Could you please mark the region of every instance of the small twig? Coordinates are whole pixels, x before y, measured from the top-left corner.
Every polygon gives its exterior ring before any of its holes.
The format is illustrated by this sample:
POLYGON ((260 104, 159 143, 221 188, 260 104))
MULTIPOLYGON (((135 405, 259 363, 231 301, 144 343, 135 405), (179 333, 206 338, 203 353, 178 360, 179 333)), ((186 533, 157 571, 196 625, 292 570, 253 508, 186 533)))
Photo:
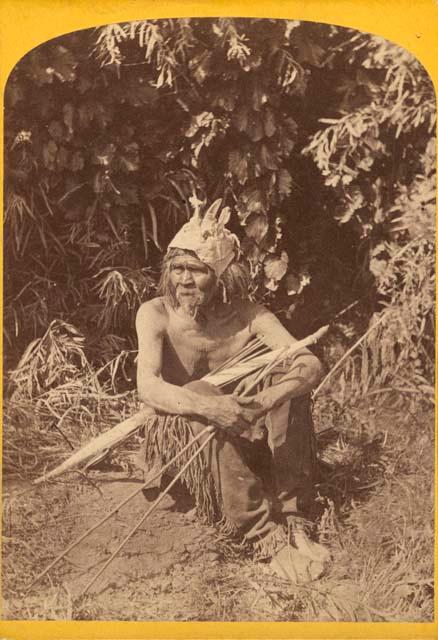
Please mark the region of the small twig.
POLYGON ((334 316, 333 320, 335 320, 341 317, 345 314, 350 310, 356 306, 363 298, 363 297, 356 300, 343 309, 334 316))
POLYGON ((337 429, 333 426, 328 426, 330 427, 326 427, 320 430, 315 432, 316 439, 317 438, 318 438, 326 433, 331 432, 336 430, 337 429))
POLYGON ((48 200, 47 196, 42 187, 41 182, 39 184, 39 189, 43 198, 47 208, 51 216, 54 217, 55 215, 51 206, 48 200))
POLYGON ((74 447, 68 438, 63 432, 57 424, 53 423, 52 428, 58 431, 59 433, 65 441, 72 451, 74 451, 74 447))
POLYGON ((74 447, 68 438, 61 429, 61 426, 64 420, 67 415, 73 408, 73 406, 68 407, 62 416, 58 416, 54 410, 50 406, 48 402, 44 401, 44 402, 48 408, 57 418, 59 420, 57 424, 53 423, 52 428, 57 430, 66 442, 69 445, 70 449, 74 451, 74 447))
POLYGON ((87 182, 83 182, 78 185, 76 185, 72 188, 67 191, 63 196, 58 199, 57 203, 58 205, 62 203, 64 199, 65 199, 74 192, 81 188, 87 184, 87 182))
MULTIPOLYGON (((108 566, 142 524, 147 517, 152 513, 189 466, 213 438, 215 434, 214 431, 199 447, 195 453, 191 457, 180 471, 173 479, 152 505, 145 513, 120 544, 100 570, 93 576, 84 589, 81 594, 83 596, 89 589, 108 566)), ((210 431, 213 427, 207 427, 210 431)))

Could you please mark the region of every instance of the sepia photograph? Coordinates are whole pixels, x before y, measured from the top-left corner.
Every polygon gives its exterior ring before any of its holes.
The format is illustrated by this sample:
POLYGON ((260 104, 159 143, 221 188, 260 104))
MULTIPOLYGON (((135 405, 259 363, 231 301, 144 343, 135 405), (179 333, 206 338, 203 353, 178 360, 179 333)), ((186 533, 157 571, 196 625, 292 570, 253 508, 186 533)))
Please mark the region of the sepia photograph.
POLYGON ((29 50, 10 71, 4 95, 2 562, 2 620, 281 622, 434 622, 435 276, 436 103, 433 81, 419 60, 404 47, 377 35, 333 24, 301 20, 218 16, 141 19, 70 31, 29 50))

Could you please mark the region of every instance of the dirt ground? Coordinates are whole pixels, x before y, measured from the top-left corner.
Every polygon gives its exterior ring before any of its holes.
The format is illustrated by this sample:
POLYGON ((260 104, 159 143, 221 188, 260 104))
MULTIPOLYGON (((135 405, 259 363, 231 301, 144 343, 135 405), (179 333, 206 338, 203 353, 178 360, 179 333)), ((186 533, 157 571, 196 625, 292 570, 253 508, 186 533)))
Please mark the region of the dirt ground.
MULTIPOLYGON (((91 587, 85 597, 81 595, 87 584, 140 518, 156 496, 151 492, 146 496, 141 492, 117 513, 70 552, 50 573, 50 579, 45 578, 27 594, 23 588, 7 588, 11 580, 5 582, 3 616, 7 619, 56 619, 171 620, 227 620, 238 598, 239 617, 245 610, 249 620, 262 620, 273 615, 272 603, 263 586, 265 579, 281 591, 281 581, 269 575, 265 566, 254 563, 236 546, 229 545, 218 529, 199 523, 186 493, 181 490, 165 498, 91 587), (261 579, 261 570, 266 578, 261 579)), ((122 473, 93 473, 97 487, 69 484, 66 492, 58 485, 41 489, 39 495, 27 500, 25 511, 13 501, 9 514, 22 519, 31 516, 34 532, 32 541, 33 571, 37 572, 46 566, 53 557, 110 511, 141 484, 140 477, 136 480, 122 473), (50 549, 42 546, 49 525, 52 536, 50 549), (53 504, 47 504, 47 493, 56 494, 53 504), (41 537, 41 544, 36 543, 35 537, 41 537)))
POLYGON ((433 456, 430 441, 432 415, 415 423, 407 420, 401 437, 401 418, 387 415, 374 427, 366 415, 367 433, 359 420, 348 419, 347 431, 336 430, 326 442, 319 441, 320 457, 330 463, 319 489, 323 508, 318 523, 320 537, 330 549, 333 561, 325 577, 300 588, 271 575, 268 568, 226 541, 218 529, 201 524, 194 515, 192 502, 182 489, 164 499, 84 596, 82 591, 154 500, 154 491, 139 494, 75 548, 29 591, 32 580, 63 550, 141 484, 141 471, 119 471, 116 466, 69 476, 30 492, 28 482, 5 478, 3 508, 3 619, 77 620, 244 621, 317 621, 430 620, 433 615, 433 532, 430 515, 433 456), (418 487, 427 487, 419 494, 418 487))

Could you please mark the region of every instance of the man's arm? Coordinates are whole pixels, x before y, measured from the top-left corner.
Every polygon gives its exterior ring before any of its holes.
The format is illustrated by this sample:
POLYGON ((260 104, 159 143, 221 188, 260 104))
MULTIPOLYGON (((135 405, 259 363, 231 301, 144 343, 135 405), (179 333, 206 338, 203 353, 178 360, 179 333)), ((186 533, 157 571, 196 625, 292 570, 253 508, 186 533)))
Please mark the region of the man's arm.
POLYGON ((140 399, 148 405, 157 410, 172 414, 199 416, 216 426, 233 430, 237 430, 239 426, 245 427, 254 418, 255 410, 240 406, 233 396, 207 396, 201 395, 186 388, 171 384, 161 378, 163 350, 163 342, 167 321, 167 316, 160 300, 152 300, 141 305, 136 318, 136 327, 138 339, 137 386, 140 399))
POLYGON ((187 389, 163 381, 161 377, 164 333, 166 323, 165 312, 160 310, 160 303, 154 300, 143 304, 139 309, 136 318, 136 326, 138 341, 137 386, 140 399, 152 408, 170 413, 184 415, 193 414, 199 401, 198 395, 187 389))
MULTIPOLYGON (((280 381, 257 395, 255 399, 260 402, 265 410, 269 410, 275 406, 282 403, 287 399, 307 394, 317 385, 323 375, 323 368, 319 360, 306 348, 302 348, 291 357, 291 366, 280 381)), ((290 345, 297 341, 280 322, 275 315, 262 306, 251 305, 250 331, 261 339, 273 350, 290 345)))

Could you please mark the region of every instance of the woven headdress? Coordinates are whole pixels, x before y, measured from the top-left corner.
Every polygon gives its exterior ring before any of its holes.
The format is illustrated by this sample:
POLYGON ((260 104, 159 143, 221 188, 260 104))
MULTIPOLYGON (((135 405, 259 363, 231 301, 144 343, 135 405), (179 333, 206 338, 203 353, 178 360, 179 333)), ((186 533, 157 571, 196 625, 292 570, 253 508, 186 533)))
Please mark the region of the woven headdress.
POLYGON ((237 255, 239 248, 239 239, 225 227, 230 217, 230 209, 226 207, 219 212, 222 200, 218 199, 210 206, 201 218, 200 203, 196 198, 189 199, 195 209, 193 216, 178 232, 167 247, 193 251, 199 259, 213 269, 218 279, 237 255))

